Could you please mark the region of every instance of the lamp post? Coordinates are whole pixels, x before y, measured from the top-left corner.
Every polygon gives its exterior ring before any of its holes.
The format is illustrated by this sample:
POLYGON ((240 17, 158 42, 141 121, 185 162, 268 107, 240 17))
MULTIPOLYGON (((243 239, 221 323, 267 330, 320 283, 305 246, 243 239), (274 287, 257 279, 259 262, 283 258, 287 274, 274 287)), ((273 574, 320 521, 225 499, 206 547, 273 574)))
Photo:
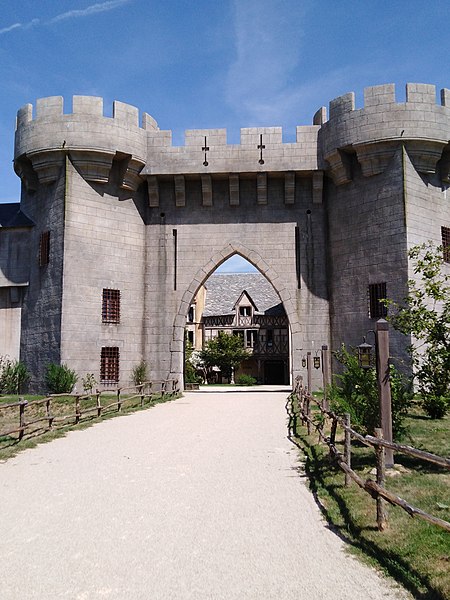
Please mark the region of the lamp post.
MULTIPOLYGON (((384 439, 389 442, 393 442, 392 427, 391 392, 390 383, 389 354, 389 325, 385 319, 379 319, 376 324, 375 337, 376 368, 378 389, 381 429, 382 428, 384 439)), ((358 348, 358 356, 360 367, 367 369, 372 367, 372 346, 366 342, 364 337, 364 342, 358 348)), ((385 448, 385 459, 387 467, 392 467, 394 463, 393 449, 385 448)))

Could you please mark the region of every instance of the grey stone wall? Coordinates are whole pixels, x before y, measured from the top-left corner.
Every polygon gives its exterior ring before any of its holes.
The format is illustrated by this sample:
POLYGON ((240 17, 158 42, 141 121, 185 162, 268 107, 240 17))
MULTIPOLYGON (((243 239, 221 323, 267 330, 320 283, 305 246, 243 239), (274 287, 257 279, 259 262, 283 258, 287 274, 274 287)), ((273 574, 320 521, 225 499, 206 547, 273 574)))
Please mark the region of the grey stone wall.
POLYGON ((61 313, 64 243, 65 177, 65 172, 62 168, 57 182, 50 186, 41 186, 35 191, 27 191, 26 187, 22 187, 21 209, 35 224, 30 233, 29 242, 29 286, 24 289, 22 316, 22 329, 20 357, 31 373, 30 387, 32 391, 42 390, 46 366, 50 363, 59 363, 61 359, 61 313), (50 244, 49 265, 39 266, 39 249, 41 232, 50 231, 50 244))
MULTIPOLYGON (((368 284, 386 282, 388 298, 400 300, 405 296, 408 267, 406 254, 407 240, 403 196, 402 154, 399 149, 384 173, 370 178, 364 178, 355 162, 353 181, 335 188, 331 182, 328 193, 329 243, 330 266, 329 279, 331 301, 330 306, 332 349, 337 350, 342 342, 355 347, 359 345, 368 331, 375 329, 376 319, 369 318, 368 284)), ((403 360, 407 359, 404 352, 405 340, 391 329, 391 353, 403 360)), ((373 345, 373 336, 368 336, 367 341, 373 345)))
POLYGON ((131 380, 131 369, 142 359, 143 353, 145 230, 140 213, 144 200, 137 195, 133 200, 128 193, 118 194, 116 186, 112 185, 105 187, 87 183, 68 160, 67 194, 65 215, 64 266, 62 313, 61 360, 68 363, 81 377, 92 372, 96 380, 100 382, 100 359, 102 346, 120 348, 120 385, 129 385, 131 380), (104 288, 121 290, 120 324, 102 323, 102 292, 104 288))

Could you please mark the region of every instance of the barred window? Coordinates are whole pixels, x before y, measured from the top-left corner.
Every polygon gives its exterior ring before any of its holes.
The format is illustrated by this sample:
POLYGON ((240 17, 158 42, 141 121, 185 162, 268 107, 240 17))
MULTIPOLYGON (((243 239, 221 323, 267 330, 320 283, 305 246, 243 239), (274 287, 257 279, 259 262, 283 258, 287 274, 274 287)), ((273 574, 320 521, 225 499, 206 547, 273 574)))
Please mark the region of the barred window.
POLYGON ((445 262, 450 263, 450 228, 446 227, 441 227, 442 242, 443 252, 443 259, 445 262))
POLYGON ((369 318, 383 318, 387 316, 387 307, 379 301, 386 298, 386 284, 384 281, 383 283, 369 284, 368 288, 369 310, 369 318))
POLYGON ((117 383, 119 380, 119 347, 102 347, 101 352, 100 377, 100 381, 103 383, 117 383))
POLYGON ((49 264, 50 250, 50 231, 46 231, 41 233, 40 237, 39 252, 39 266, 44 266, 49 264))
POLYGON ((108 289, 103 289, 102 298, 102 323, 113 323, 117 324, 120 323, 120 290, 108 289))

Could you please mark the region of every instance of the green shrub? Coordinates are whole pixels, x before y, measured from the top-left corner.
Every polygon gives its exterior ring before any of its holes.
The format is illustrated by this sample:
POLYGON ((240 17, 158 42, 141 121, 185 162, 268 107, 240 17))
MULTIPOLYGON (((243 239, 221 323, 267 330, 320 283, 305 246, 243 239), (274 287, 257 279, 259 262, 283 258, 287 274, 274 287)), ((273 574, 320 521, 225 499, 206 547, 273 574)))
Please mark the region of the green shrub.
POLYGON ((97 385, 97 381, 96 381, 93 373, 87 373, 85 377, 82 378, 82 383, 84 391, 87 394, 92 394, 93 390, 93 388, 97 385))
POLYGON ((16 360, 12 360, 7 357, 0 357, 0 393, 9 394, 19 394, 23 385, 28 381, 30 377, 26 366, 21 362, 16 360))
POLYGON ((251 386, 256 385, 257 381, 255 378, 249 375, 245 374, 240 374, 236 379, 236 384, 238 385, 247 386, 251 386))
POLYGON ((135 386, 141 385, 148 380, 147 369, 147 365, 145 361, 141 360, 132 370, 132 380, 135 386))
POLYGON ((57 394, 67 393, 71 393, 78 379, 78 378, 74 370, 72 370, 64 363, 60 365, 51 363, 47 367, 46 376, 45 378, 47 386, 50 392, 57 394))
MULTIPOLYGON (((335 380, 328 390, 331 409, 340 414, 349 413, 353 427, 365 434, 373 434, 375 428, 380 427, 378 388, 375 368, 367 369, 360 367, 356 351, 349 352, 343 345, 341 350, 335 353, 336 358, 344 367, 344 372, 340 375, 336 375, 335 380)), ((404 432, 403 420, 407 413, 413 398, 412 384, 397 371, 394 366, 390 364, 391 402, 393 435, 398 440, 404 432)))

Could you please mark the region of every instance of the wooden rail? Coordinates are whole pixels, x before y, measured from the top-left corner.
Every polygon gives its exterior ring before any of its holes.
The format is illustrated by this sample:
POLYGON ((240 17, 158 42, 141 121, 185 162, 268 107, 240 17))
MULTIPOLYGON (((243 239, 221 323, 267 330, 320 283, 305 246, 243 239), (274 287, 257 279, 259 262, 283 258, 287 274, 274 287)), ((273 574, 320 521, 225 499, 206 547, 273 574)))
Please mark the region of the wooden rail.
POLYGON ((150 405, 155 397, 170 398, 179 393, 178 380, 162 380, 158 381, 145 382, 136 386, 124 388, 96 390, 95 394, 52 394, 42 399, 30 401, 21 398, 18 402, 6 404, 0 404, 0 415, 8 409, 18 409, 18 425, 0 432, 0 438, 14 434, 18 434, 18 440, 22 439, 27 429, 34 425, 43 422, 47 424, 44 430, 51 430, 55 424, 71 420, 76 424, 93 413, 99 418, 106 412, 114 410, 121 411, 124 404, 133 400, 140 399, 140 406, 144 407, 146 400, 150 405), (73 412, 66 414, 52 414, 53 409, 57 399, 68 398, 67 407, 72 399, 73 412), (33 408, 38 409, 44 406, 45 414, 35 417, 30 414, 33 408), (112 394, 116 395, 113 401, 106 404, 102 403, 102 399, 108 401, 112 394), (95 397, 95 406, 83 406, 83 402, 92 402, 95 397), (26 420, 27 412, 30 416, 26 420))
POLYGON ((433 516, 411 505, 385 488, 385 477, 384 448, 390 448, 397 452, 403 453, 440 466, 446 469, 450 469, 450 460, 446 458, 408 446, 389 442, 383 439, 382 429, 377 429, 374 436, 367 435, 363 436, 351 428, 349 414, 343 418, 326 409, 304 388, 301 380, 297 380, 294 390, 289 397, 286 406, 289 417, 289 431, 296 433, 299 418, 306 425, 309 436, 313 428, 317 431, 320 439, 328 445, 331 455, 345 474, 345 484, 349 485, 351 479, 377 501, 377 525, 381 532, 387 527, 387 516, 384 500, 405 510, 411 517, 416 516, 442 528, 450 532, 450 523, 446 521, 433 516), (376 456, 377 478, 376 482, 371 479, 363 480, 351 467, 351 441, 352 437, 366 445, 374 448, 376 456), (330 436, 325 436, 323 432, 323 422, 316 425, 311 418, 311 403, 315 403, 319 409, 322 416, 331 420, 331 429, 330 436), (336 448, 335 442, 338 425, 343 429, 345 436, 343 453, 336 448))

